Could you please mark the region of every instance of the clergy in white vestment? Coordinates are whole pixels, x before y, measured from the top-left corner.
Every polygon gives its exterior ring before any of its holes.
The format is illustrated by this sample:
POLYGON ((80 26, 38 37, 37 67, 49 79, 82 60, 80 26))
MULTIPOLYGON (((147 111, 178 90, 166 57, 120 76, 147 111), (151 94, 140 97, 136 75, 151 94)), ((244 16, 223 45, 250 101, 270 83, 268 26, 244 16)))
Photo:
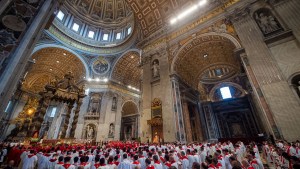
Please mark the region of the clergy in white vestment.
POLYGON ((201 147, 200 150, 201 150, 200 154, 200 158, 201 162, 205 162, 206 156, 207 156, 207 152, 205 151, 204 147, 201 147))
POLYGON ((37 163, 37 159, 38 160, 36 155, 35 155, 33 150, 31 150, 29 154, 25 156, 24 157, 22 167, 22 169, 34 169, 37 163))
POLYGON ((170 160, 171 166, 173 166, 177 168, 178 169, 179 165, 177 164, 179 163, 174 160, 174 156, 170 156, 169 158, 170 160))
POLYGON ((264 169, 264 167, 262 163, 262 162, 255 158, 255 153, 252 151, 250 151, 248 155, 247 153, 247 158, 249 161, 251 166, 255 169, 264 169))
POLYGON ((123 155, 123 161, 118 165, 118 169, 132 169, 131 164, 131 162, 128 158, 127 160, 127 155, 125 152, 123 155))
POLYGON ((86 156, 82 156, 80 159, 80 166, 81 166, 85 169, 90 169, 91 167, 91 163, 88 162, 88 158, 90 157, 86 156))
POLYGON ((141 169, 141 164, 140 164, 138 155, 136 155, 133 157, 132 168, 133 169, 141 169))
POLYGON ((143 156, 143 152, 141 151, 139 151, 139 159, 138 160, 141 165, 141 168, 144 169, 146 168, 146 163, 145 162, 146 158, 143 156))
POLYGON ((153 167, 154 165, 155 169, 163 169, 163 166, 159 160, 159 157, 156 155, 154 155, 153 158, 154 162, 153 167))
POLYGON ((64 158, 64 162, 63 167, 66 169, 76 169, 74 165, 70 164, 71 157, 68 156, 64 158))
POLYGON ((49 158, 48 167, 50 169, 55 169, 55 165, 58 163, 57 156, 55 153, 50 160, 49 158))
POLYGON ((54 169, 66 169, 62 166, 64 165, 63 160, 64 160, 63 156, 60 156, 58 159, 58 161, 55 166, 54 169))
POLYGON ((230 153, 229 155, 229 150, 227 149, 223 149, 224 158, 225 166, 226 169, 232 169, 232 167, 230 163, 229 159, 231 155, 230 153))
POLYGON ((198 150, 196 149, 194 149, 193 153, 195 154, 193 155, 196 163, 197 161, 200 165, 201 161, 199 153, 198 155, 198 150))
POLYGON ((195 158, 194 157, 191 153, 191 151, 192 150, 188 149, 187 149, 186 153, 187 151, 187 156, 189 163, 189 167, 187 168, 191 169, 194 162, 195 162, 195 158))
POLYGON ((182 169, 188 169, 189 167, 189 161, 187 157, 188 156, 186 156, 184 151, 181 151, 181 157, 180 161, 181 159, 182 169))

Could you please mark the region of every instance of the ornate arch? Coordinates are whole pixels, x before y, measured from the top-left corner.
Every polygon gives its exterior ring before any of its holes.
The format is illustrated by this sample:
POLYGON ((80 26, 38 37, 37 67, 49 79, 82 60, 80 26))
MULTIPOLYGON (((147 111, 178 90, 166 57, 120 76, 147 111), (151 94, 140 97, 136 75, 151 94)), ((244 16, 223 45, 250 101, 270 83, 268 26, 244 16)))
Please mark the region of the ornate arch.
POLYGON ((201 42, 205 42, 211 40, 211 39, 204 37, 209 37, 209 36, 213 37, 217 37, 217 36, 225 38, 233 43, 235 47, 235 49, 239 49, 243 47, 241 45, 240 43, 236 38, 229 34, 225 33, 208 32, 210 33, 205 33, 198 36, 188 41, 183 45, 181 46, 176 54, 172 60, 171 67, 171 74, 173 74, 175 73, 174 68, 175 63, 178 58, 179 57, 181 53, 180 52, 186 48, 189 45, 195 41, 201 42))
POLYGON ((39 45, 34 48, 31 54, 32 55, 38 51, 45 48, 53 47, 63 49, 73 54, 79 59, 80 59, 85 68, 85 74, 86 78, 89 78, 90 76, 89 66, 88 65, 82 57, 83 56, 81 56, 73 50, 69 48, 62 45, 54 44, 41 44, 43 45, 39 45))
POLYGON ((29 69, 24 80, 23 89, 36 93, 43 90, 45 85, 58 80, 62 78, 70 71, 74 77, 74 82, 76 83, 84 80, 86 73, 86 69, 81 59, 68 50, 62 48, 52 47, 44 47, 39 48, 41 49, 36 48, 31 57, 35 62, 29 69))
POLYGON ((172 60, 171 69, 171 74, 178 74, 181 78, 184 81, 192 87, 196 88, 200 80, 204 83, 213 83, 217 82, 221 80, 227 79, 233 76, 238 72, 240 68, 238 59, 234 55, 234 50, 241 48, 241 46, 237 39, 229 34, 223 33, 210 32, 202 34, 190 40, 183 45, 172 60))
POLYGON ((139 114, 139 108, 137 104, 133 101, 131 100, 127 100, 129 101, 125 101, 122 105, 122 116, 132 115, 136 115, 139 114), (135 113, 124 114, 124 111, 131 111, 135 113))
POLYGON ((142 71, 139 65, 140 58, 138 50, 134 49, 135 50, 131 50, 123 54, 115 63, 113 67, 113 70, 111 74, 111 79, 116 82, 125 85, 129 85, 139 89, 140 87, 140 82, 142 74, 142 71))

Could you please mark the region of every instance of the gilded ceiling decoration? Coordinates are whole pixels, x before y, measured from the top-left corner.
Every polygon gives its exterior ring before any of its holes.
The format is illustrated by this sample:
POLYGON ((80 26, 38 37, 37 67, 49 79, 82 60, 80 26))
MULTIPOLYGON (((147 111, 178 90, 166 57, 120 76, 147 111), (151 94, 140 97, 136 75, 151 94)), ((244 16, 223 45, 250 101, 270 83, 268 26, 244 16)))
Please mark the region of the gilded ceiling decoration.
POLYGON ((128 52, 121 58, 118 61, 114 67, 112 74, 112 80, 123 84, 128 86, 130 85, 131 86, 139 89, 140 87, 142 71, 140 67, 139 66, 139 54, 136 52, 128 52))
POLYGON ((132 9, 135 14, 136 19, 139 21, 144 36, 147 36, 161 28, 167 23, 169 23, 171 16, 181 9, 184 9, 190 5, 194 2, 196 3, 198 1, 194 0, 126 0, 129 5, 132 9))
POLYGON ((129 101, 125 103, 122 108, 122 114, 123 116, 132 115, 138 114, 138 111, 137 106, 134 102, 130 101, 129 101))
POLYGON ((196 39, 180 51, 178 56, 175 62, 174 69, 185 82, 196 88, 200 80, 203 83, 215 83, 225 79, 231 77, 238 72, 239 68, 239 63, 234 54, 235 46, 232 42, 225 38, 220 37, 216 37, 212 38, 206 37, 206 41, 200 41, 196 39))
POLYGON ((51 47, 49 48, 45 48, 38 51, 32 55, 32 59, 36 61, 29 70, 27 74, 22 87, 26 90, 37 93, 43 90, 45 85, 50 83, 50 82, 58 79, 62 79, 67 72, 71 72, 74 77, 75 83, 83 79, 84 79, 85 73, 85 68, 83 64, 79 58, 73 54, 63 49, 51 47))
POLYGON ((127 17, 128 17, 133 14, 125 1, 126 0, 67 0, 65 4, 65 5, 69 7, 75 11, 80 14, 81 19, 86 20, 90 20, 97 23, 97 22, 104 23, 116 24, 126 21, 127 17))

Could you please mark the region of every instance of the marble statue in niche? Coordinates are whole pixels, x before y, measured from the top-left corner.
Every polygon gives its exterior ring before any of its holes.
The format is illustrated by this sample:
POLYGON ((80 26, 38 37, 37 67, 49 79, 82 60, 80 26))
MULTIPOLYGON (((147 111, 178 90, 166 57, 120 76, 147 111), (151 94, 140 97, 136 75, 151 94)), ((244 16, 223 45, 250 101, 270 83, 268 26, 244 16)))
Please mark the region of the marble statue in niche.
POLYGON ((87 125, 86 130, 86 138, 89 139, 93 139, 95 135, 95 129, 93 125, 92 124, 88 124, 90 125, 87 125))
POLYGON ((160 71, 159 62, 156 58, 152 63, 152 77, 155 78, 160 76, 160 71))
POLYGON ((272 33, 276 32, 280 30, 282 30, 282 28, 280 24, 275 17, 271 12, 269 9, 258 9, 254 14, 254 18, 262 32, 265 36, 266 36, 272 33))
POLYGON ((115 97, 113 97, 112 101, 112 105, 111 110, 114 110, 112 111, 117 110, 117 98, 115 97))
POLYGON ((114 133, 115 127, 113 123, 111 123, 109 127, 109 135, 108 133, 109 137, 114 137, 114 133))
POLYGON ((101 103, 100 105, 101 99, 100 93, 91 93, 91 97, 89 105, 88 113, 95 114, 100 113, 100 109, 101 103))

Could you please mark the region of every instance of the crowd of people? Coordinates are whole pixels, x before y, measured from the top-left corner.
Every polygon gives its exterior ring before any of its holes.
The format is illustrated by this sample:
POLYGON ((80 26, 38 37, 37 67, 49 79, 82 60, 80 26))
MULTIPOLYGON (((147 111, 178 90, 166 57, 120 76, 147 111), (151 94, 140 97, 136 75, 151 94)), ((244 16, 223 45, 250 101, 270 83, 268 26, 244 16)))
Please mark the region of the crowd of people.
POLYGON ((8 169, 16 168, 25 169, 117 169, 207 169, 254 169, 275 168, 298 169, 300 166, 299 160, 300 156, 300 142, 289 143, 282 141, 278 141, 274 144, 265 142, 258 145, 253 142, 246 145, 242 142, 238 142, 234 144, 230 141, 222 143, 204 143, 182 144, 178 143, 160 144, 142 144, 135 142, 121 142, 115 141, 106 143, 100 146, 82 145, 30 146, 11 145, 7 143, 2 144, 0 150, 0 165, 8 169))

